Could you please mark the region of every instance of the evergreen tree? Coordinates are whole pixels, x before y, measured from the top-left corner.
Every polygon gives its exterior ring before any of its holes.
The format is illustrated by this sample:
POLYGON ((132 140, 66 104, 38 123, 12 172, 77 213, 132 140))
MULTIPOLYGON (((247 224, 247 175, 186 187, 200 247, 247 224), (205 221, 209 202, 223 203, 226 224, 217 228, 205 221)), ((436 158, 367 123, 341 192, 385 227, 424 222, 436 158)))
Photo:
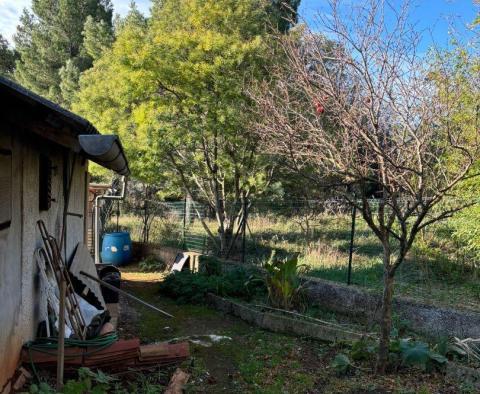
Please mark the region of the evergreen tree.
POLYGON ((16 55, 14 50, 10 48, 7 40, 0 34, 0 75, 2 76, 11 77, 13 73, 15 65, 15 59, 16 55))
POLYGON ((105 50, 111 47, 113 40, 113 35, 112 26, 106 23, 105 20, 96 21, 93 17, 89 15, 86 20, 83 33, 84 41, 83 43, 85 50, 90 57, 94 60, 98 59, 105 50))
MULTIPOLYGON (((117 13, 114 23, 114 27, 115 35, 117 36, 121 33, 123 29, 127 27, 132 28, 145 28, 147 23, 146 17, 141 13, 136 4, 135 1, 131 1, 129 7, 129 11, 124 18, 120 17, 117 13)), ((155 9, 162 4, 154 0, 152 9, 153 9, 155 14, 155 9)))
MULTIPOLYGON (((94 20, 88 25, 90 33, 93 29, 93 23, 98 23, 102 30, 112 30, 112 7, 109 0, 32 0, 32 12, 24 11, 14 39, 20 57, 16 64, 15 77, 21 84, 35 92, 66 106, 70 105, 72 94, 78 81, 79 73, 90 67, 94 59, 84 45, 84 37, 85 25, 89 16, 94 20)), ((89 49, 93 48, 93 33, 89 38, 89 49)))
POLYGON ((64 102, 71 103, 73 100, 78 89, 78 83, 80 76, 80 70, 79 68, 72 59, 69 59, 63 67, 59 70, 60 80, 60 91, 64 102))

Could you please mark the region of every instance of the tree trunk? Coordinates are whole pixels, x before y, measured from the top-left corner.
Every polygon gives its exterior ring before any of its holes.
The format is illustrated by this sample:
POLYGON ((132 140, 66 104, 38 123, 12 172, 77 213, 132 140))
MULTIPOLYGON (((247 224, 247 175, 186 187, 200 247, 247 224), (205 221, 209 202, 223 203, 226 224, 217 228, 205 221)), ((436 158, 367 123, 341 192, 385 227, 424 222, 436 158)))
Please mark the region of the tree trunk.
POLYGON ((392 305, 394 286, 394 274, 391 268, 390 262, 391 256, 390 245, 384 245, 384 287, 382 301, 380 328, 381 327, 379 348, 377 364, 377 372, 383 374, 385 373, 388 361, 389 351, 390 336, 392 325, 392 305))

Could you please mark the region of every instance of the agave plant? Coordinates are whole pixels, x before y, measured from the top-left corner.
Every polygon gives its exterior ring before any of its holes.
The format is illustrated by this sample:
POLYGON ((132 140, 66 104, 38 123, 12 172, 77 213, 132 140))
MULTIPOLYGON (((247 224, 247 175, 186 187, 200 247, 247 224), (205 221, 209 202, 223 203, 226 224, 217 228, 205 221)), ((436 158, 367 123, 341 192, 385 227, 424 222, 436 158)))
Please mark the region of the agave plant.
POLYGON ((305 285, 299 276, 307 271, 307 266, 298 262, 298 258, 279 260, 274 260, 274 252, 271 257, 264 265, 265 273, 265 283, 268 290, 268 298, 271 305, 277 308, 288 310, 295 308, 299 308, 303 307, 304 289, 305 285))

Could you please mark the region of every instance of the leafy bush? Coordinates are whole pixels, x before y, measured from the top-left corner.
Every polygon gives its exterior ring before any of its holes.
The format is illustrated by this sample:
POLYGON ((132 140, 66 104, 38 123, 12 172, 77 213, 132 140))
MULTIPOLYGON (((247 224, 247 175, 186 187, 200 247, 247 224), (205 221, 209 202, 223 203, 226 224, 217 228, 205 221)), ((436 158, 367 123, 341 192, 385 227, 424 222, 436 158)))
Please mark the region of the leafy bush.
POLYGON ((216 257, 203 255, 201 256, 200 257, 200 264, 202 271, 206 274, 210 276, 215 275, 221 275, 222 273, 222 266, 220 262, 216 257))
POLYGON ((398 339, 391 342, 390 351, 399 354, 401 360, 401 364, 405 366, 417 366, 424 370, 431 370, 446 364, 448 360, 445 356, 435 351, 430 349, 428 344, 418 341, 412 341, 409 339, 398 339))
POLYGON ((369 342, 365 339, 361 339, 354 342, 350 351, 350 357, 355 361, 367 360, 372 358, 376 353, 377 349, 375 345, 369 342))
POLYGON ((228 296, 242 298, 249 300, 255 295, 265 291, 263 284, 259 281, 250 280, 254 274, 250 270, 240 268, 226 272, 221 275, 208 275, 205 273, 175 272, 167 276, 164 281, 160 284, 160 292, 183 303, 202 303, 207 293, 212 293, 223 296, 228 296))
POLYGON ((265 277, 265 281, 268 292, 269 301, 272 306, 288 310, 295 308, 303 308, 304 294, 304 287, 300 278, 300 274, 306 273, 307 266, 298 263, 298 258, 286 260, 274 260, 274 254, 273 254, 269 261, 265 263, 264 267, 266 271, 265 277))
POLYGON ((143 260, 139 263, 139 268, 141 272, 157 272, 164 271, 166 267, 166 265, 164 262, 153 256, 149 256, 143 260))

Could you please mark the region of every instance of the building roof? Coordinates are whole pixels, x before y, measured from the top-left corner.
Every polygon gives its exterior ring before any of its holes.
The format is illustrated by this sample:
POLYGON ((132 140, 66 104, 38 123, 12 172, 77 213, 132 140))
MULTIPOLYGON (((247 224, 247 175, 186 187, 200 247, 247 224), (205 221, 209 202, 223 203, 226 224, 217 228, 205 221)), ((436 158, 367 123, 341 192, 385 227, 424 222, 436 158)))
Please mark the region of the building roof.
POLYGON ((103 166, 123 175, 129 175, 128 162, 119 138, 114 135, 103 135, 88 121, 80 116, 66 109, 10 80, 0 76, 0 110, 3 120, 19 131, 31 132, 51 142, 68 148, 103 166))

